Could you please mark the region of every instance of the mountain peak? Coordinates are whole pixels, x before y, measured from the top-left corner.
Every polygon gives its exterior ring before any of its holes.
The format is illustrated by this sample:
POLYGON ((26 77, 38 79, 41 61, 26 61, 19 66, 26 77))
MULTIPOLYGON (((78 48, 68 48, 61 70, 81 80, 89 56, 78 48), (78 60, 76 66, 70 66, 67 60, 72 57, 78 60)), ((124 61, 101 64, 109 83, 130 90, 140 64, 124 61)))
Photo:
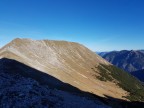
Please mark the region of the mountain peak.
MULTIPOLYGON (((130 77, 132 76, 126 77, 129 75, 124 76, 125 74, 120 72, 119 70, 112 67, 111 64, 84 46, 80 44, 73 42, 62 41, 44 40, 39 40, 23 39, 17 38, 5 46, 1 49, 0 50, 0 58, 5 58, 14 60, 24 64, 35 69, 47 74, 65 83, 67 83, 83 91, 89 92, 102 97, 108 96, 120 99, 122 99, 126 100, 127 99, 123 97, 125 97, 129 94, 127 90, 123 89, 124 88, 127 88, 127 85, 122 88, 122 87, 117 84, 124 82, 119 78, 117 78, 117 72, 119 76, 120 75, 124 74, 122 79, 131 79, 131 81, 136 80, 130 77), (117 70, 116 72, 113 70, 117 70)), ((52 82, 51 83, 50 79, 44 78, 44 79, 37 75, 38 74, 31 73, 31 71, 27 71, 26 69, 22 69, 25 73, 26 74, 35 78, 40 81, 46 82, 48 84, 56 84, 52 82)), ((56 85, 53 86, 57 86, 57 83, 56 85)), ((128 86, 130 86, 129 83, 128 86)), ((18 67, 21 68, 23 67, 18 67)))
POLYGON ((32 39, 26 38, 16 38, 12 40, 12 42, 16 42, 25 41, 34 41, 32 39))
POLYGON ((69 43, 78 44, 80 43, 66 41, 64 40, 50 40, 46 39, 40 40, 35 40, 27 38, 16 38, 11 41, 13 42, 27 42, 25 41, 30 42, 40 42, 44 41, 45 42, 49 42, 62 43, 69 43))
POLYGON ((122 96, 126 95, 126 91, 125 91, 120 88, 115 84, 112 82, 104 82, 99 80, 94 77, 100 74, 95 70, 97 72, 93 72, 95 71, 91 68, 96 67, 100 64, 109 65, 111 64, 109 63, 99 56, 84 46, 80 44, 73 42, 62 41, 44 40, 40 40, 22 39, 18 38, 16 39, 15 39, 7 45, 3 47, 0 51, 0 56, 3 57, 10 59, 13 59, 41 71, 50 75, 62 81, 72 85, 84 91, 91 92, 100 96, 104 96, 104 94, 111 95, 109 96, 115 97, 122 98, 122 96), (116 88, 117 94, 116 96, 115 93, 112 88, 116 88), (106 86, 110 84, 113 87, 108 87, 106 86), (89 86, 85 85, 89 82, 89 86), (103 85, 104 87, 100 86, 103 85))
MULTIPOLYGON (((35 40, 24 38, 17 38, 13 40, 8 44, 6 45, 0 50, 2 51, 4 51, 2 52, 7 51, 15 53, 20 53, 18 54, 22 53, 25 54, 26 52, 26 54, 31 52, 32 53, 36 53, 35 55, 42 57, 41 56, 41 55, 45 56, 45 54, 54 53, 56 54, 54 55, 65 53, 64 55, 66 56, 67 55, 72 54, 74 56, 79 55, 80 52, 81 54, 81 55, 89 55, 90 53, 91 57, 97 56, 96 58, 97 63, 108 64, 110 64, 103 59, 95 54, 95 53, 91 51, 87 48, 81 44, 74 42, 63 41, 51 40, 35 40), (41 49, 44 52, 40 52, 41 49), (86 54, 83 54, 81 53, 85 53, 86 54), (40 55, 37 55, 38 54, 40 55)), ((78 56, 81 58, 84 58, 82 57, 78 56)), ((86 56, 84 57, 88 59, 86 56)), ((29 56, 28 54, 27 56, 29 56)))

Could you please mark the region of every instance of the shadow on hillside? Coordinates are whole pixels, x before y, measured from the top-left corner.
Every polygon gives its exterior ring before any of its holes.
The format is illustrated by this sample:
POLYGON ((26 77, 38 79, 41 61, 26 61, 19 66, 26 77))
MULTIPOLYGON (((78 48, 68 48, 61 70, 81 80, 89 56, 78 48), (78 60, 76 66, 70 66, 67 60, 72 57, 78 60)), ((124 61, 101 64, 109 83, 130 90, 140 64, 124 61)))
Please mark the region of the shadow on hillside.
POLYGON ((72 93, 76 95, 87 97, 91 99, 98 99, 103 102, 103 103, 111 106, 115 108, 142 108, 144 107, 144 103, 140 102, 130 102, 118 99, 113 98, 108 96, 105 96, 108 98, 103 98, 98 96, 91 93, 86 92, 82 91, 75 87, 74 87, 71 85, 63 82, 45 73, 37 70, 24 64, 19 62, 15 60, 5 58, 1 58, 3 59, 0 59, 0 64, 1 68, 0 69, 3 69, 4 72, 8 74, 19 74, 25 77, 29 77, 36 80, 41 84, 43 85, 47 85, 51 88, 55 88, 61 90, 67 91, 72 93))

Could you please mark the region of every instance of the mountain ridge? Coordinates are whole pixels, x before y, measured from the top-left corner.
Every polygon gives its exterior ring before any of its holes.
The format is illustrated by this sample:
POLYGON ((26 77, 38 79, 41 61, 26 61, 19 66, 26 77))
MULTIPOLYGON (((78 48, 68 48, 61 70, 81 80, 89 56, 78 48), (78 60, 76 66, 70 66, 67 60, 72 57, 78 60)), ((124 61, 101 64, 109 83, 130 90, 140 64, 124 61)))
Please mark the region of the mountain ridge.
MULTIPOLYGON (((132 90, 128 91, 119 85, 118 84, 120 80, 114 79, 114 81, 110 81, 106 79, 110 77, 115 78, 108 72, 112 72, 112 70, 106 67, 111 66, 111 64, 106 61, 102 58, 87 48, 80 44, 74 43, 75 42, 57 41, 38 41, 27 39, 15 39, 1 49, 0 50, 0 58, 6 58, 15 60, 20 62, 31 67, 41 71, 54 77, 58 79, 63 82, 67 83, 83 91, 89 92, 102 97, 108 96, 116 98, 126 100, 130 100, 126 98, 130 93, 131 91, 132 90), (98 66, 101 64, 105 66, 101 67, 105 70, 109 70, 101 77, 105 77, 106 81, 101 80, 97 77, 101 76, 101 70, 98 69, 98 66)), ((139 82, 136 81, 134 84, 139 86, 139 82)), ((132 78, 129 74, 129 78, 133 80, 137 80, 133 78, 132 78)), ((121 74, 119 70, 118 72, 120 74, 121 74)), ((139 99, 139 94, 138 97, 139 99)))
MULTIPOLYGON (((10 59, 14 59, 32 67, 42 71, 45 72, 61 80, 61 81, 69 83, 76 87, 80 88, 83 90, 95 93, 101 96, 105 96, 102 94, 108 94, 121 98, 122 96, 120 95, 124 95, 126 94, 124 90, 123 90, 113 83, 109 82, 103 82, 98 80, 93 77, 94 72, 90 69, 94 66, 99 64, 99 63, 107 65, 109 65, 109 63, 105 61, 105 60, 98 56, 93 52, 88 49, 82 45, 75 43, 68 42, 64 41, 64 43, 60 41, 38 41, 26 39, 15 39, 7 45, 2 48, 0 52, 0 54, 4 53, 3 57, 6 57, 10 59), (116 94, 110 91, 115 88, 119 93, 116 94), (110 88, 106 87, 109 85, 113 87, 110 88), (101 85, 106 86, 104 89, 101 85), (99 87, 94 87, 94 85, 96 85, 99 87), (106 90, 106 89, 110 89, 111 90, 106 90)), ((94 73, 97 74, 98 76, 98 73, 94 73)))

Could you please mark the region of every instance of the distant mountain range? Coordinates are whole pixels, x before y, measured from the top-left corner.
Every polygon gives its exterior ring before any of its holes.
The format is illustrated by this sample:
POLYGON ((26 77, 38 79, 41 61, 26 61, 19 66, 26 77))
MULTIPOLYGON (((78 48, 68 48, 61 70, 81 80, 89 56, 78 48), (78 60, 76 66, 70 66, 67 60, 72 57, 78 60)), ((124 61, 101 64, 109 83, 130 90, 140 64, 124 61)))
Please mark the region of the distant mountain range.
POLYGON ((103 56, 109 52, 96 52, 98 55, 103 56))
POLYGON ((144 71, 143 73, 144 65, 144 50, 123 50, 121 51, 116 51, 106 52, 102 53, 104 52, 98 53, 98 54, 111 63, 120 68, 130 73, 135 76, 142 81, 144 81, 144 71))

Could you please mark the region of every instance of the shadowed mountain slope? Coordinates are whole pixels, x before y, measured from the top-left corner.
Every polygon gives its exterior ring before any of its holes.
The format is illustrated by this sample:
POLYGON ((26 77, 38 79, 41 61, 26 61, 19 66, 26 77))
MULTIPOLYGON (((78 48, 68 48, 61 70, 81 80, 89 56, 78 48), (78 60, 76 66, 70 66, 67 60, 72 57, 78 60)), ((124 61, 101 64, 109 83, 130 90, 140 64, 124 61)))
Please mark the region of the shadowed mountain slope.
POLYGON ((136 71, 130 73, 141 81, 144 82, 144 69, 140 70, 136 71))
POLYGON ((104 104, 97 97, 92 96, 92 94, 80 91, 79 89, 72 86, 66 83, 64 83, 57 79, 45 73, 32 68, 12 59, 3 58, 1 59, 0 60, 0 107, 3 108, 9 108, 14 107, 23 108, 28 107, 39 108, 46 108, 44 107, 51 108, 73 108, 71 107, 80 108, 107 108, 111 108, 104 104))
POLYGON ((15 60, 5 58, 1 58, 3 59, 0 59, 0 107, 3 108, 8 107, 6 108, 17 107, 40 107, 45 108, 43 107, 62 108, 71 108, 75 107, 76 108, 109 108, 113 107, 114 108, 134 108, 138 107, 139 108, 143 108, 144 103, 140 102, 130 102, 104 95, 107 98, 103 98, 98 96, 91 93, 82 91, 77 88, 72 86, 72 85, 62 82, 54 77, 30 67, 15 60))

